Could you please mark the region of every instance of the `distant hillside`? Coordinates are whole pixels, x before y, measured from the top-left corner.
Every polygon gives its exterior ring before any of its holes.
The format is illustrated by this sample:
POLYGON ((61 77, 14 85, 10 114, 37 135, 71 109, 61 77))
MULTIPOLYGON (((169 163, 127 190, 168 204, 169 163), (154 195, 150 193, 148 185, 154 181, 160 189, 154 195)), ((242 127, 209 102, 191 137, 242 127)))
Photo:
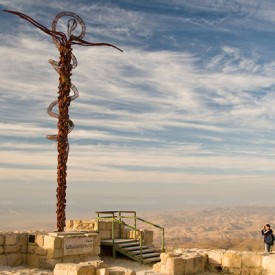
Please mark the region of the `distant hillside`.
MULTIPOLYGON (((165 239, 168 247, 201 248, 215 248, 254 251, 263 251, 263 241, 260 232, 263 224, 269 223, 275 227, 275 207, 271 206, 252 206, 250 207, 234 207, 210 209, 161 212, 157 213, 143 213, 143 217, 157 224, 164 226, 166 230, 165 239)), ((156 242, 160 238, 158 230, 154 230, 156 242)))

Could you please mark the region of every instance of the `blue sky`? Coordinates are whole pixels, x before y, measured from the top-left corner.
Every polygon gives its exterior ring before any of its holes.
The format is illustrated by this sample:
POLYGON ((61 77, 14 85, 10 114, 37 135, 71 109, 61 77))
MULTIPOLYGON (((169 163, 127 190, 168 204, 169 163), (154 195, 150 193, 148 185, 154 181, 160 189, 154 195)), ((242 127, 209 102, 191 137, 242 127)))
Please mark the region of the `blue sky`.
MULTIPOLYGON (((109 42, 123 49, 123 54, 111 48, 74 46, 74 53, 78 60, 78 66, 73 72, 72 80, 81 96, 70 105, 70 116, 76 125, 69 137, 70 149, 68 164, 68 214, 105 209, 134 209, 141 210, 184 209, 188 207, 273 203, 275 172, 274 144, 275 64, 274 44, 275 38, 275 5, 274 1, 212 0, 181 1, 177 0, 119 1, 37 1, 1 0, 0 8, 21 11, 49 28, 53 17, 61 11, 74 11, 85 21, 87 28, 85 39, 92 42, 109 42)), ((47 115, 47 107, 57 96, 58 76, 47 60, 58 59, 58 51, 49 37, 26 22, 13 15, 0 12, 1 33, 0 98, 1 105, 0 138, 1 168, 0 179, 0 210, 20 209, 26 211, 47 211, 55 208, 56 168, 56 143, 46 140, 46 135, 56 133, 56 121, 47 115)))

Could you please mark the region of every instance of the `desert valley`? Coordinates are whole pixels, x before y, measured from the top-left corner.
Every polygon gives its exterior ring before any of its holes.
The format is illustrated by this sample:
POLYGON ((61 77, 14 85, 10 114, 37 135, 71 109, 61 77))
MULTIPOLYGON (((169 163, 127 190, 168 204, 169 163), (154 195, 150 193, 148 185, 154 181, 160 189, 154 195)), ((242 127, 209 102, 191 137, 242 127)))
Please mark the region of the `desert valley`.
MULTIPOLYGON (((165 238, 166 246, 169 250, 173 248, 208 248, 212 249, 216 248, 237 250, 244 251, 262 251, 264 246, 260 232, 263 224, 269 223, 275 227, 275 206, 242 206, 201 209, 194 209, 171 211, 147 212, 137 212, 138 216, 164 227, 165 229, 165 238)), ((1 213, 1 220, 4 221, 0 226, 0 230, 4 231, 11 230, 33 230, 44 231, 55 230, 54 217, 45 215, 40 216, 22 212, 23 213, 10 211, 10 212, 1 213)), ((147 228, 154 231, 154 240, 156 244, 160 241, 160 232, 149 225, 147 228)), ((91 210, 91 214, 81 214, 82 218, 91 218, 95 217, 91 210)))

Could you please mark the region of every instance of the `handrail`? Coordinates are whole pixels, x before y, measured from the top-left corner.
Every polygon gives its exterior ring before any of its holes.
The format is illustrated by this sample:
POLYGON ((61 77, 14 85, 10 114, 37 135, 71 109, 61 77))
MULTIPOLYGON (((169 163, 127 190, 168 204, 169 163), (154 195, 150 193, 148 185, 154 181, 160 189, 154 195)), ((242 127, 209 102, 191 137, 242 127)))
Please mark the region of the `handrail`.
POLYGON ((165 252, 164 227, 161 226, 148 221, 144 219, 140 218, 136 216, 136 211, 98 211, 97 213, 96 211, 97 217, 97 221, 102 220, 112 220, 112 234, 113 246, 114 244, 114 221, 118 222, 120 226, 119 231, 120 229, 120 237, 121 235, 121 224, 123 224, 130 228, 131 228, 135 231, 134 237, 136 240, 136 232, 139 231, 140 233, 140 250, 141 262, 142 260, 142 239, 143 239, 141 230, 137 228, 137 220, 148 224, 157 228, 161 230, 161 234, 162 252, 165 252), (134 226, 125 223, 122 219, 134 219, 134 226), (131 213, 135 215, 133 216, 125 216, 121 214, 123 213, 127 213, 127 214, 131 213), (99 216, 102 214, 112 214, 112 216, 102 217, 99 216))
POLYGON ((123 225, 135 230, 135 232, 138 231, 140 232, 140 260, 141 264, 143 262, 142 253, 142 247, 143 243, 142 236, 142 230, 138 229, 137 228, 130 225, 126 223, 125 222, 115 218, 116 217, 99 217, 98 222, 101 218, 101 220, 112 220, 112 235, 113 249, 113 253, 115 252, 114 249, 114 243, 115 238, 114 233, 114 223, 115 221, 119 223, 119 224, 123 224, 123 225))
POLYGON ((97 211, 96 214, 111 214, 120 212, 123 213, 121 212, 126 213, 136 213, 136 211, 97 211))
POLYGON ((148 221, 138 217, 136 218, 141 221, 151 225, 158 228, 163 229, 163 227, 159 225, 157 225, 148 221))
POLYGON ((161 242, 162 244, 161 249, 164 254, 165 251, 165 242, 164 238, 165 236, 164 227, 163 227, 159 225, 157 225, 141 218, 137 217, 136 218, 136 219, 148 224, 149 224, 155 227, 160 229, 161 231, 161 242))

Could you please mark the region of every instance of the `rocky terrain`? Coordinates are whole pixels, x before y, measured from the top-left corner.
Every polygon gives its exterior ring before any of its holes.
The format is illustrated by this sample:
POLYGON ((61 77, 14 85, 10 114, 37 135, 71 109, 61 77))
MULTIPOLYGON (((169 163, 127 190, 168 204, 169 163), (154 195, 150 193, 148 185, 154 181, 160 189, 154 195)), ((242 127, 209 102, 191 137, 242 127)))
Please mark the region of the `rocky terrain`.
MULTIPOLYGON (((275 210, 274 206, 245 206, 240 207, 234 207, 210 209, 204 209, 162 212, 156 213, 142 213, 142 217, 155 223, 165 227, 165 238, 167 246, 171 249, 176 247, 189 248, 229 249, 243 251, 263 251, 263 245, 262 237, 260 233, 263 224, 269 223, 275 227, 275 220, 274 216, 275 210)), ((155 233, 155 241, 160 240, 159 230, 154 229, 155 233)))

